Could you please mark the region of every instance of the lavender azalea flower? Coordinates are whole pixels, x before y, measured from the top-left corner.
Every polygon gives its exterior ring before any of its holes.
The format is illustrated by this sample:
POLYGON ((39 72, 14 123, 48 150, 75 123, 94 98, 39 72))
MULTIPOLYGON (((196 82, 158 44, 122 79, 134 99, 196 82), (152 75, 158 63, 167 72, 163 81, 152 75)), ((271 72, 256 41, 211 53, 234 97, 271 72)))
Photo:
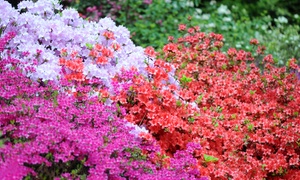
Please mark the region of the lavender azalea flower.
POLYGON ((18 6, 17 10, 13 9, 6 1, 1 0, 1 8, 3 13, 0 17, 1 21, 0 28, 4 29, 3 34, 8 29, 14 29, 17 33, 16 37, 10 42, 9 47, 19 50, 9 55, 12 57, 19 59, 23 62, 36 68, 36 72, 26 73, 27 76, 34 80, 40 79, 44 80, 54 80, 58 81, 62 78, 59 63, 60 51, 65 48, 68 52, 77 51, 79 56, 84 60, 84 70, 83 74, 89 79, 94 77, 102 79, 107 86, 109 86, 110 79, 120 72, 122 68, 129 69, 134 66, 142 73, 146 74, 144 60, 146 57, 144 53, 144 49, 135 45, 130 39, 130 33, 125 27, 116 25, 110 18, 102 18, 98 23, 94 22, 89 22, 81 18, 76 10, 72 9, 63 9, 57 0, 50 1, 46 0, 40 0, 36 2, 28 1, 22 1, 18 6), (110 60, 110 63, 106 65, 92 65, 93 60, 89 55, 89 51, 87 44, 92 47, 99 43, 113 52, 113 56, 110 60), (107 39, 103 34, 107 31, 112 32, 115 37, 112 39, 107 39), (110 47, 114 44, 120 45, 120 49, 116 51, 110 47), (37 56, 36 50, 43 52, 37 56), (24 52, 28 52, 26 56, 23 56, 24 52), (10 13, 10 16, 5 15, 10 13))

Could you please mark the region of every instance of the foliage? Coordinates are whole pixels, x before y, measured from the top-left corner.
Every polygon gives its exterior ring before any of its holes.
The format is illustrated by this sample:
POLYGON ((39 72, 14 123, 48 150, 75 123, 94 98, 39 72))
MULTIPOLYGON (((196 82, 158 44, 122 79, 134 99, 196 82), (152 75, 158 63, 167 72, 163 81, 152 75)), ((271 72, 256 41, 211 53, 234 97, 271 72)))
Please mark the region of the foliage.
MULTIPOLYGON (((287 17, 289 21, 293 24, 295 24, 299 23, 300 18, 299 20, 295 15, 300 12, 298 12, 296 7, 300 5, 298 0, 293 0, 289 1, 271 0, 237 0, 233 1, 227 0, 216 0, 217 5, 218 4, 222 4, 228 6, 231 10, 234 6, 235 7, 240 10, 235 13, 239 14, 240 13, 242 17, 243 12, 248 12, 248 16, 252 19, 253 18, 259 18, 264 16, 269 15, 274 19, 278 17, 283 16, 287 17)), ((213 1, 202 1, 199 3, 194 5, 198 6, 196 7, 204 8, 208 6, 213 1)))
POLYGON ((177 35, 177 23, 186 23, 189 15, 193 14, 194 9, 192 8, 186 7, 185 2, 181 1, 173 1, 170 3, 166 3, 165 1, 155 0, 145 8, 141 8, 138 2, 140 1, 129 0, 122 6, 122 8, 125 4, 126 10, 120 11, 120 14, 116 20, 120 24, 122 24, 129 28, 132 34, 132 38, 135 43, 140 45, 144 47, 148 46, 152 46, 156 49, 163 46, 166 42, 168 35, 177 35))
POLYGON ((297 25, 285 25, 277 21, 277 28, 273 28, 271 27, 269 31, 268 29, 266 35, 260 38, 262 42, 268 42, 264 44, 267 46, 267 52, 272 54, 274 57, 275 63, 280 66, 283 66, 287 64, 289 57, 293 57, 299 60, 300 56, 299 52, 300 48, 299 42, 300 36, 299 31, 300 33, 300 27, 297 25))
POLYGON ((120 4, 118 3, 122 1, 120 0, 111 0, 109 1, 103 0, 62 0, 62 5, 65 7, 72 7, 81 12, 81 16, 90 20, 99 21, 100 18, 109 17, 113 19, 115 19, 118 12, 121 8, 120 4))

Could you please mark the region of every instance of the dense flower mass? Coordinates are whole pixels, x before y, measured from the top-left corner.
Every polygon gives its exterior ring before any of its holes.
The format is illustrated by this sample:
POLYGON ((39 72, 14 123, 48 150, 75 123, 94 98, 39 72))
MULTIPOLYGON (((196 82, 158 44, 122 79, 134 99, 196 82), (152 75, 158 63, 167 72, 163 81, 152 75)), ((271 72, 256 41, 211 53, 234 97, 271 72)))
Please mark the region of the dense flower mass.
POLYGON ((255 54, 242 50, 231 48, 226 52, 220 52, 224 43, 222 34, 200 32, 200 27, 181 24, 177 28, 184 35, 179 38, 169 37, 169 41, 158 54, 152 46, 144 49, 133 44, 129 37, 129 31, 124 27, 118 26, 109 18, 100 19, 97 23, 83 20, 74 9, 63 9, 57 0, 22 1, 16 10, 5 1, 0 0, 0 51, 0 174, 2 179, 149 179, 183 180, 198 179, 296 179, 300 179, 300 105, 300 83, 298 77, 300 70, 295 58, 290 59, 284 68, 275 67, 273 56, 264 54, 265 48, 254 38, 249 43, 257 49, 255 54))
POLYGON ((28 72, 28 76, 36 80, 40 78, 43 80, 51 80, 58 81, 61 77, 60 71, 62 64, 58 63, 61 56, 61 52, 65 51, 74 56, 71 60, 80 60, 84 66, 81 75, 71 75, 70 78, 76 78, 80 80, 87 79, 92 79, 93 77, 100 78, 106 86, 110 88, 110 80, 123 68, 128 70, 134 65, 140 73, 144 73, 145 64, 144 61, 145 57, 143 49, 134 45, 129 38, 130 34, 128 30, 122 26, 116 26, 114 22, 108 18, 101 19, 98 23, 86 21, 79 16, 78 12, 73 9, 62 9, 57 0, 50 1, 44 0, 40 0, 36 2, 28 1, 22 1, 18 6, 17 10, 13 8, 6 1, 1 0, 1 13, 2 11, 0 26, 3 32, 17 32, 16 36, 6 47, 16 49, 9 56, 19 59, 24 63, 24 67, 29 66, 35 67, 35 72, 28 72))
MULTIPOLYGON (((114 104, 106 105, 97 97, 87 97, 83 94, 92 90, 94 84, 81 84, 75 93, 83 95, 70 96, 65 92, 59 92, 60 87, 53 81, 33 81, 25 75, 22 62, 11 57, 5 57, 9 50, 14 50, 9 47, 3 47, 7 49, 0 54, 0 93, 0 125, 1 129, 0 144, 0 152, 1 156, 0 165, 1 178, 6 180, 27 178, 32 179, 76 179, 85 177, 89 179, 159 179, 164 178, 172 180, 177 178, 192 179, 208 179, 201 176, 196 167, 196 160, 192 155, 194 150, 200 150, 200 145, 190 144, 188 151, 178 151, 178 157, 168 158, 171 163, 168 169, 164 164, 166 156, 160 156, 160 149, 153 140, 141 139, 138 134, 148 135, 148 131, 130 123, 120 117, 124 116, 124 110, 114 104), (189 160, 189 164, 183 163, 189 160)), ((13 37, 7 38, 11 33, 5 35, 0 41, 12 41, 13 37)), ((65 87, 69 86, 67 82, 60 82, 65 87)), ((125 84, 120 84, 116 89, 125 84)))
MULTIPOLYGON (((299 80, 294 72, 299 72, 299 68, 296 63, 296 59, 289 60, 288 68, 280 68, 273 66, 273 55, 266 55, 256 67, 258 58, 263 55, 263 52, 255 56, 248 52, 231 48, 226 54, 219 50, 223 39, 222 35, 211 33, 206 35, 194 26, 192 30, 186 30, 184 37, 178 38, 177 42, 172 38, 170 43, 164 46, 163 52, 155 62, 153 67, 146 67, 150 76, 136 76, 129 91, 123 92, 116 98, 122 106, 127 108, 127 120, 136 124, 143 124, 158 141, 161 147, 169 156, 173 156, 174 152, 179 149, 184 149, 188 142, 199 142, 203 148, 201 153, 197 155, 199 168, 213 179, 259 179, 275 177, 290 179, 296 179, 300 177, 299 165, 300 148, 299 144, 300 134, 300 122, 299 111, 300 97, 299 80), (162 83, 166 78, 171 66, 176 67, 175 78, 181 87, 168 83, 162 83), (127 101, 123 100, 127 97, 127 101)), ((255 40, 250 42, 256 47, 260 48, 255 40)), ((185 31, 183 24, 178 30, 185 31)))

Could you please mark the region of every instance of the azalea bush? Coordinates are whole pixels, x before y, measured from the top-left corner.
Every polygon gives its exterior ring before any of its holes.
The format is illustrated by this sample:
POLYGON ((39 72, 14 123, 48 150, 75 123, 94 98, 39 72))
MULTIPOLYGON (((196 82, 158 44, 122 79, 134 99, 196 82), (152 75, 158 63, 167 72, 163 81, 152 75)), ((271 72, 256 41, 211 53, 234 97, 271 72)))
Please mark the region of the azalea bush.
POLYGON ((82 60, 84 69, 79 70, 89 79, 94 78, 101 78, 103 84, 110 88, 110 79, 123 69, 129 69, 134 65, 141 74, 145 66, 143 48, 135 46, 129 37, 129 31, 123 26, 117 26, 111 19, 107 18, 101 19, 98 23, 86 21, 80 17, 76 10, 72 9, 62 9, 62 6, 56 1, 38 1, 34 3, 30 1, 23 1, 18 5, 19 9, 12 8, 9 4, 2 1, 1 8, 5 13, 1 16, 1 23, 0 21, 1 32, 6 32, 13 31, 18 32, 13 40, 9 42, 8 47, 13 47, 19 51, 12 51, 10 56, 24 62, 24 67, 31 65, 36 70, 27 74, 31 79, 51 80, 58 81, 61 77, 61 69, 60 58, 82 60), (102 60, 95 60, 95 53, 102 56, 102 60), (98 48, 99 52, 93 51, 96 44, 98 48))
MULTIPOLYGON (((299 129, 299 106, 300 101, 299 80, 294 72, 299 72, 300 68, 296 63, 296 59, 289 59, 287 68, 276 68, 272 55, 264 55, 264 51, 256 39, 251 40, 250 44, 258 49, 254 55, 247 51, 230 48, 225 54, 220 51, 223 45, 223 36, 219 34, 201 32, 199 27, 187 27, 183 23, 178 27, 185 35, 177 39, 170 37, 170 42, 163 47, 163 53, 159 55, 152 66, 147 67, 149 76, 139 75, 134 79, 134 83, 129 90, 122 93, 116 99, 121 105, 127 108, 128 114, 126 118, 130 122, 137 124, 144 124, 157 140, 164 151, 171 156, 177 149, 184 149, 188 142, 199 142, 203 148, 202 154, 195 154, 198 158, 198 164, 205 173, 213 179, 219 178, 224 179, 259 179, 277 177, 288 179, 296 179, 300 177, 299 164, 300 147, 299 142, 300 138, 299 129), (172 66, 176 68, 174 76, 178 84, 169 83, 168 73, 172 70, 172 66), (261 55, 263 64, 258 63, 261 55)), ((150 46, 146 51, 150 58, 156 57, 156 54, 150 46)))
POLYGON ((128 37, 126 28, 118 27, 123 30, 119 35, 113 29, 118 29, 110 19, 104 19, 106 27, 101 31, 101 24, 91 23, 86 24, 76 13, 78 19, 67 20, 63 18, 65 13, 75 13, 71 10, 60 11, 58 2, 41 1, 35 2, 24 1, 19 4, 19 10, 14 10, 6 1, 1 1, 1 9, 9 12, 1 17, 0 64, 1 91, 0 98, 0 125, 1 129, 0 146, 0 172, 2 179, 142 179, 173 179, 177 178, 186 179, 208 179, 201 176, 193 155, 194 150, 200 150, 200 144, 190 143, 186 150, 177 151, 173 158, 166 158, 146 129, 129 123, 124 119, 125 113, 123 108, 108 100, 108 92, 115 95, 132 84, 129 80, 119 83, 112 78, 119 77, 128 79, 137 74, 146 73, 138 64, 138 59, 145 56, 142 48, 135 47, 128 37), (88 27, 95 33, 88 42, 89 37, 82 33, 75 38, 76 32, 71 37, 65 29, 77 31, 83 26, 88 27), (40 34, 42 30, 37 27, 52 24, 60 24, 62 29, 51 28, 40 34), (113 73, 105 77, 97 75, 96 71, 113 73), (130 60, 129 55, 137 61, 125 63, 122 58, 126 61, 130 60), (94 66, 95 71, 84 69, 90 66, 94 66), (100 32, 96 32, 93 28, 99 28, 100 32), (119 46, 118 39, 123 43, 119 46), (137 65, 132 68, 131 63, 137 65), (74 22, 77 28, 73 27, 74 22))

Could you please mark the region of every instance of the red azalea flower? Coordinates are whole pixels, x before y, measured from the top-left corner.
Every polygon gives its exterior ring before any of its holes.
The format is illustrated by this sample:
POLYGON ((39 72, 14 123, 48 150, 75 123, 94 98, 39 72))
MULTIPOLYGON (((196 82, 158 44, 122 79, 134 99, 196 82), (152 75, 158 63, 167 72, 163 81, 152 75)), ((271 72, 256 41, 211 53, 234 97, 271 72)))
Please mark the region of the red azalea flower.
POLYGON ((178 30, 181 31, 185 30, 186 29, 186 25, 185 24, 181 24, 178 26, 178 30))
POLYGON ((174 52, 178 51, 177 45, 173 43, 170 43, 166 45, 163 47, 163 50, 165 53, 170 52, 174 52))
POLYGON ((250 42, 251 45, 258 45, 259 43, 260 42, 256 39, 251 39, 250 42))
POLYGON ((115 39, 114 34, 113 32, 109 31, 105 31, 103 34, 104 38, 105 36, 107 40, 110 39, 115 39))
POLYGON ((103 56, 108 57, 113 57, 113 52, 110 50, 106 48, 103 48, 102 51, 101 51, 103 56))
POLYGON ((147 56, 155 58, 156 57, 156 53, 153 47, 149 46, 144 50, 144 51, 146 55, 149 55, 147 56))
POLYGON ((102 56, 100 56, 99 58, 98 56, 96 63, 99 64, 104 65, 108 63, 108 59, 106 57, 102 56))

